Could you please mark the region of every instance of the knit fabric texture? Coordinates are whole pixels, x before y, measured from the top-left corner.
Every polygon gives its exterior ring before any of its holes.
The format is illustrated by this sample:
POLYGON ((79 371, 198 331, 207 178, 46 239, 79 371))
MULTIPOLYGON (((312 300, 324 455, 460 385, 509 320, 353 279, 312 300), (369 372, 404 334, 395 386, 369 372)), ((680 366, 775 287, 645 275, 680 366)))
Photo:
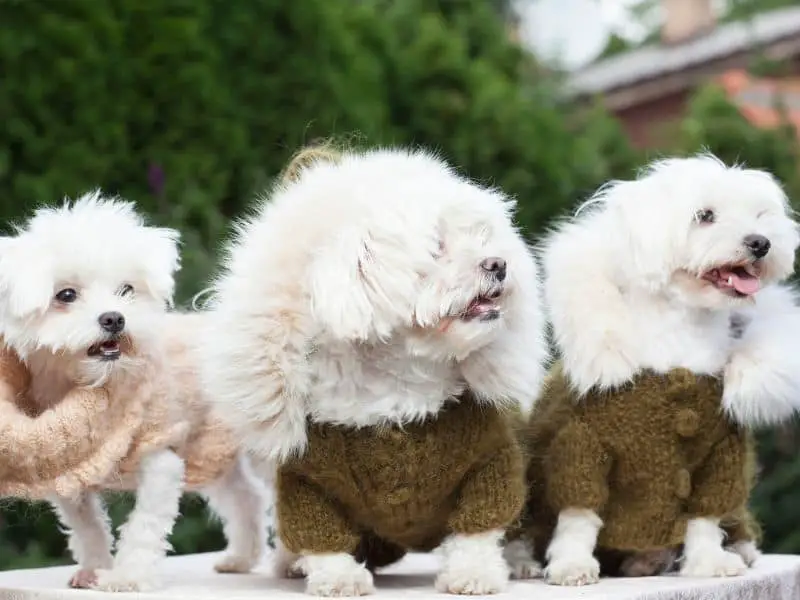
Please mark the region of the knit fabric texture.
POLYGON ((277 511, 280 539, 289 550, 300 553, 351 553, 367 561, 368 566, 382 566, 399 559, 406 550, 428 551, 438 546, 448 534, 472 534, 509 527, 522 508, 525 491, 522 455, 506 414, 501 409, 480 403, 468 396, 449 403, 434 417, 423 422, 392 426, 357 428, 309 422, 309 444, 304 454, 280 465, 277 478, 277 511))
POLYGON ((559 511, 569 508, 593 509, 604 522, 598 537, 598 547, 621 551, 648 550, 677 546, 683 542, 687 521, 695 517, 721 518, 730 541, 757 538, 758 528, 746 507, 754 476, 754 447, 751 435, 724 417, 721 409, 722 381, 712 376, 699 376, 680 368, 661 375, 644 371, 630 383, 611 392, 591 392, 581 398, 576 397, 558 363, 548 378, 543 395, 530 416, 525 442, 529 455, 527 476, 529 488, 521 532, 532 540, 540 553, 549 542, 559 511))
POLYGON ((0 356, 0 495, 36 499, 54 496, 75 497, 85 490, 135 490, 140 459, 149 452, 168 448, 177 452, 186 462, 185 483, 190 489, 211 482, 233 465, 239 450, 232 433, 212 416, 199 384, 193 350, 200 316, 174 313, 167 318, 163 347, 138 354, 141 367, 117 371, 106 385, 91 388, 76 386, 58 403, 45 409, 36 406, 29 396, 30 374, 22 361, 10 349, 4 349, 0 356))

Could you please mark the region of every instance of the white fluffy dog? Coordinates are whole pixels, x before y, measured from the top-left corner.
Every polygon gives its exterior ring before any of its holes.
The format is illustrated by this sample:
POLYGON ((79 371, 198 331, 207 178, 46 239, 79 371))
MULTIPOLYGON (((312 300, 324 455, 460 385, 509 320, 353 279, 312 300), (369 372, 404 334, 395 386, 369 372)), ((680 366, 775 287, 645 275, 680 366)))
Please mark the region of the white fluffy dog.
MULTIPOLYGON (((468 387, 486 403, 532 402, 538 392, 546 353, 535 263, 529 250, 511 222, 514 203, 500 192, 473 185, 431 154, 401 150, 382 150, 346 154, 335 160, 319 160, 301 172, 297 181, 278 187, 252 218, 240 224, 215 288, 213 344, 206 346, 206 385, 247 447, 264 458, 281 460, 302 454, 307 444, 306 421, 362 427, 420 422, 439 412, 447 401, 468 387)), ((440 586, 457 592, 456 579, 480 581, 500 560, 500 530, 475 541, 464 535, 448 540, 440 586)), ((367 594, 372 588, 371 574, 351 557, 316 555, 305 559, 310 592, 324 594, 348 589, 367 594)), ((494 592, 505 583, 483 583, 475 588, 494 592)))
MULTIPOLYGON (((602 189, 570 221, 560 226, 544 244, 545 299, 567 376, 577 392, 617 387, 645 368, 660 373, 683 367, 697 374, 721 374, 724 379, 723 406, 733 421, 746 426, 769 425, 789 416, 800 403, 800 316, 791 291, 776 284, 791 275, 799 236, 785 194, 770 173, 726 165, 709 155, 655 162, 635 181, 613 182, 602 189)), ((594 580, 598 569, 592 555, 601 521, 591 510, 563 511, 548 553, 550 579, 557 583, 594 580)), ((682 573, 701 576, 738 574, 746 568, 742 558, 721 548, 722 534, 714 517, 689 520, 682 573)), ((752 543, 737 550, 749 563, 757 553, 752 543)))
MULTIPOLYGON (((39 490, 36 495, 48 495, 70 533, 70 548, 81 569, 70 582, 74 587, 95 587, 112 591, 144 590, 157 585, 157 566, 169 547, 166 539, 177 516, 185 476, 190 484, 194 466, 199 488, 209 496, 225 522, 230 552, 219 570, 246 571, 256 563, 265 544, 264 509, 260 485, 247 473, 247 464, 236 458, 236 448, 225 447, 224 429, 215 428, 195 380, 197 368, 192 356, 198 317, 168 313, 179 265, 178 231, 146 225, 131 203, 104 198, 96 191, 60 208, 42 208, 12 236, 0 239, 0 335, 30 371, 30 387, 19 392, 36 413, 57 406, 68 391, 79 386, 107 395, 109 403, 142 408, 144 414, 130 424, 130 445, 110 457, 111 449, 101 446, 97 463, 116 461, 109 472, 96 468, 77 474, 83 488, 70 498, 39 490), (111 556, 112 536, 99 493, 105 488, 137 490, 136 506, 121 531, 115 558, 111 556), (212 438, 219 446, 208 448, 212 438)), ((105 431, 93 431, 91 435, 102 439, 105 431)))

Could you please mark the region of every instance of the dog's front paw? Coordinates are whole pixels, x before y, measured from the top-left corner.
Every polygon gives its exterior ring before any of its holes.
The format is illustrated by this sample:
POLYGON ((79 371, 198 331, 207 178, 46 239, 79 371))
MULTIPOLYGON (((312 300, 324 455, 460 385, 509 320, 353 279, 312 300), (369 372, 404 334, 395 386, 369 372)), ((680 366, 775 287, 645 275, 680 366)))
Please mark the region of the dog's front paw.
POLYGON ((748 567, 751 567, 758 559, 761 555, 761 553, 754 542, 750 541, 738 541, 731 545, 726 547, 726 549, 739 555, 748 567))
POLYGON ((488 565, 479 569, 474 568, 474 565, 457 565, 449 564, 438 576, 435 583, 436 589, 441 592, 464 595, 487 595, 505 591, 509 577, 509 568, 506 564, 488 565))
POLYGON ((214 566, 214 570, 219 573, 249 573, 257 563, 257 559, 247 556, 232 554, 225 554, 214 566))
POLYGON ((560 558, 550 561, 545 569, 544 574, 546 582, 552 585, 571 586, 580 586, 598 583, 600 574, 600 566, 598 561, 591 555, 579 555, 569 558, 560 558))
POLYGON ((93 587, 96 583, 97 579, 97 574, 95 569, 90 569, 82 568, 75 572, 69 581, 69 587, 74 588, 85 589, 93 587))
POLYGON ((374 592, 373 576, 364 564, 356 562, 351 555, 332 555, 330 556, 311 556, 305 557, 306 562, 304 567, 307 572, 306 589, 308 594, 327 597, 349 597, 367 595, 374 592))
POLYGON ((161 586, 153 575, 122 568, 114 568, 109 570, 101 569, 96 570, 96 580, 91 589, 110 592, 148 592, 156 589, 161 586))
POLYGON ((743 559, 739 554, 718 548, 718 551, 707 553, 691 555, 685 558, 685 562, 680 571, 681 575, 689 577, 728 577, 741 575, 746 572, 747 567, 743 559))

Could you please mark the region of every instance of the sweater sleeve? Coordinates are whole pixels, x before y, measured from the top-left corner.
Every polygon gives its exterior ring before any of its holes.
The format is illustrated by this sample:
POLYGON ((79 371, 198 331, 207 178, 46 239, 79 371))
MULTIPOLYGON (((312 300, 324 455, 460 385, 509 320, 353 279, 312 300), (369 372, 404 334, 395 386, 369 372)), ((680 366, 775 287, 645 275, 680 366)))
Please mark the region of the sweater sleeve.
POLYGON ((356 553, 360 537, 354 524, 350 523, 342 509, 319 488, 298 473, 283 465, 278 471, 276 484, 277 492, 277 506, 278 534, 285 547, 291 552, 320 554, 325 553, 356 553))
MULTIPOLYGON (((120 430, 120 427, 134 428, 142 420, 138 404, 124 401, 122 397, 116 402, 111 401, 112 394, 105 388, 73 387, 56 405, 32 417, 22 409, 31 377, 26 367, 13 351, 5 348, 0 351, 0 478, 10 478, 2 483, 14 484, 18 494, 26 494, 29 486, 47 487, 46 481, 55 484, 53 479, 74 471, 76 467, 91 457, 100 456, 109 460, 121 456, 130 442, 132 431, 120 430), (113 447, 114 452, 104 452, 113 447)), ((134 396, 145 392, 150 382, 150 377, 141 377, 140 382, 125 387, 125 395, 134 396)))
POLYGON ((545 470, 548 474, 546 489, 547 500, 556 512, 570 508, 585 508, 600 514, 607 501, 609 495, 608 478, 611 467, 611 458, 599 439, 586 423, 579 421, 572 421, 557 433, 549 447, 545 459, 545 470))
POLYGON ((457 509, 451 516, 448 523, 449 530, 454 533, 471 534, 484 532, 495 529, 505 529, 514 523, 518 517, 523 506, 526 490, 524 478, 524 469, 521 449, 509 432, 508 438, 502 446, 494 450, 489 459, 470 470, 461 485, 457 509))
POLYGON ((715 445, 705 463, 695 472, 692 483, 692 492, 687 504, 688 513, 694 517, 714 517, 721 518, 730 513, 734 513, 747 503, 748 491, 748 480, 746 472, 747 462, 746 434, 734 431, 727 435, 715 445))

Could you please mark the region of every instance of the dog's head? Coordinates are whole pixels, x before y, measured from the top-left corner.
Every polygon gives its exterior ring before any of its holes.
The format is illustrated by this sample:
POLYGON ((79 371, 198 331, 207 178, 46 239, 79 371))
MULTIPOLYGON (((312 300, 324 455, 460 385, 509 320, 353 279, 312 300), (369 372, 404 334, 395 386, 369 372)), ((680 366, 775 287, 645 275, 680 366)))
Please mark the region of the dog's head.
POLYGON ((459 191, 453 190, 455 200, 439 216, 437 247, 429 269, 422 272, 417 284, 418 292, 413 308, 412 328, 408 338, 415 352, 425 355, 461 359, 495 339, 499 333, 513 325, 525 302, 533 302, 537 280, 535 264, 530 251, 512 222, 513 203, 498 192, 467 184, 459 191))
MULTIPOLYGON (((354 201, 359 210, 316 257, 311 270, 312 302, 316 318, 337 337, 352 340, 377 340, 402 335, 416 354, 460 358, 492 341, 521 301, 520 287, 536 288, 536 270, 531 253, 512 223, 513 202, 498 191, 478 186, 457 175, 443 162, 422 152, 383 151, 346 157, 331 169, 327 190, 341 189, 340 194, 364 196, 363 202, 354 201)), ((305 177, 314 177, 313 169, 305 177)))
POLYGON ((633 285, 641 284, 653 291, 667 291, 689 306, 716 309, 739 305, 748 301, 766 284, 784 279, 792 273, 795 251, 800 241, 797 224, 791 217, 787 199, 779 183, 767 172, 739 167, 728 167, 709 154, 690 158, 664 160, 655 163, 637 180, 610 184, 593 200, 606 206, 614 231, 608 231, 607 249, 621 276, 633 285))
POLYGON ((172 301, 175 273, 179 267, 178 231, 146 226, 133 204, 112 198, 103 198, 98 190, 57 208, 41 208, 12 236, 0 238, 0 331, 5 341, 24 358, 35 352, 45 352, 64 362, 78 378, 95 379, 109 373, 113 365, 135 356, 138 348, 146 344, 159 327, 159 318, 172 301))

